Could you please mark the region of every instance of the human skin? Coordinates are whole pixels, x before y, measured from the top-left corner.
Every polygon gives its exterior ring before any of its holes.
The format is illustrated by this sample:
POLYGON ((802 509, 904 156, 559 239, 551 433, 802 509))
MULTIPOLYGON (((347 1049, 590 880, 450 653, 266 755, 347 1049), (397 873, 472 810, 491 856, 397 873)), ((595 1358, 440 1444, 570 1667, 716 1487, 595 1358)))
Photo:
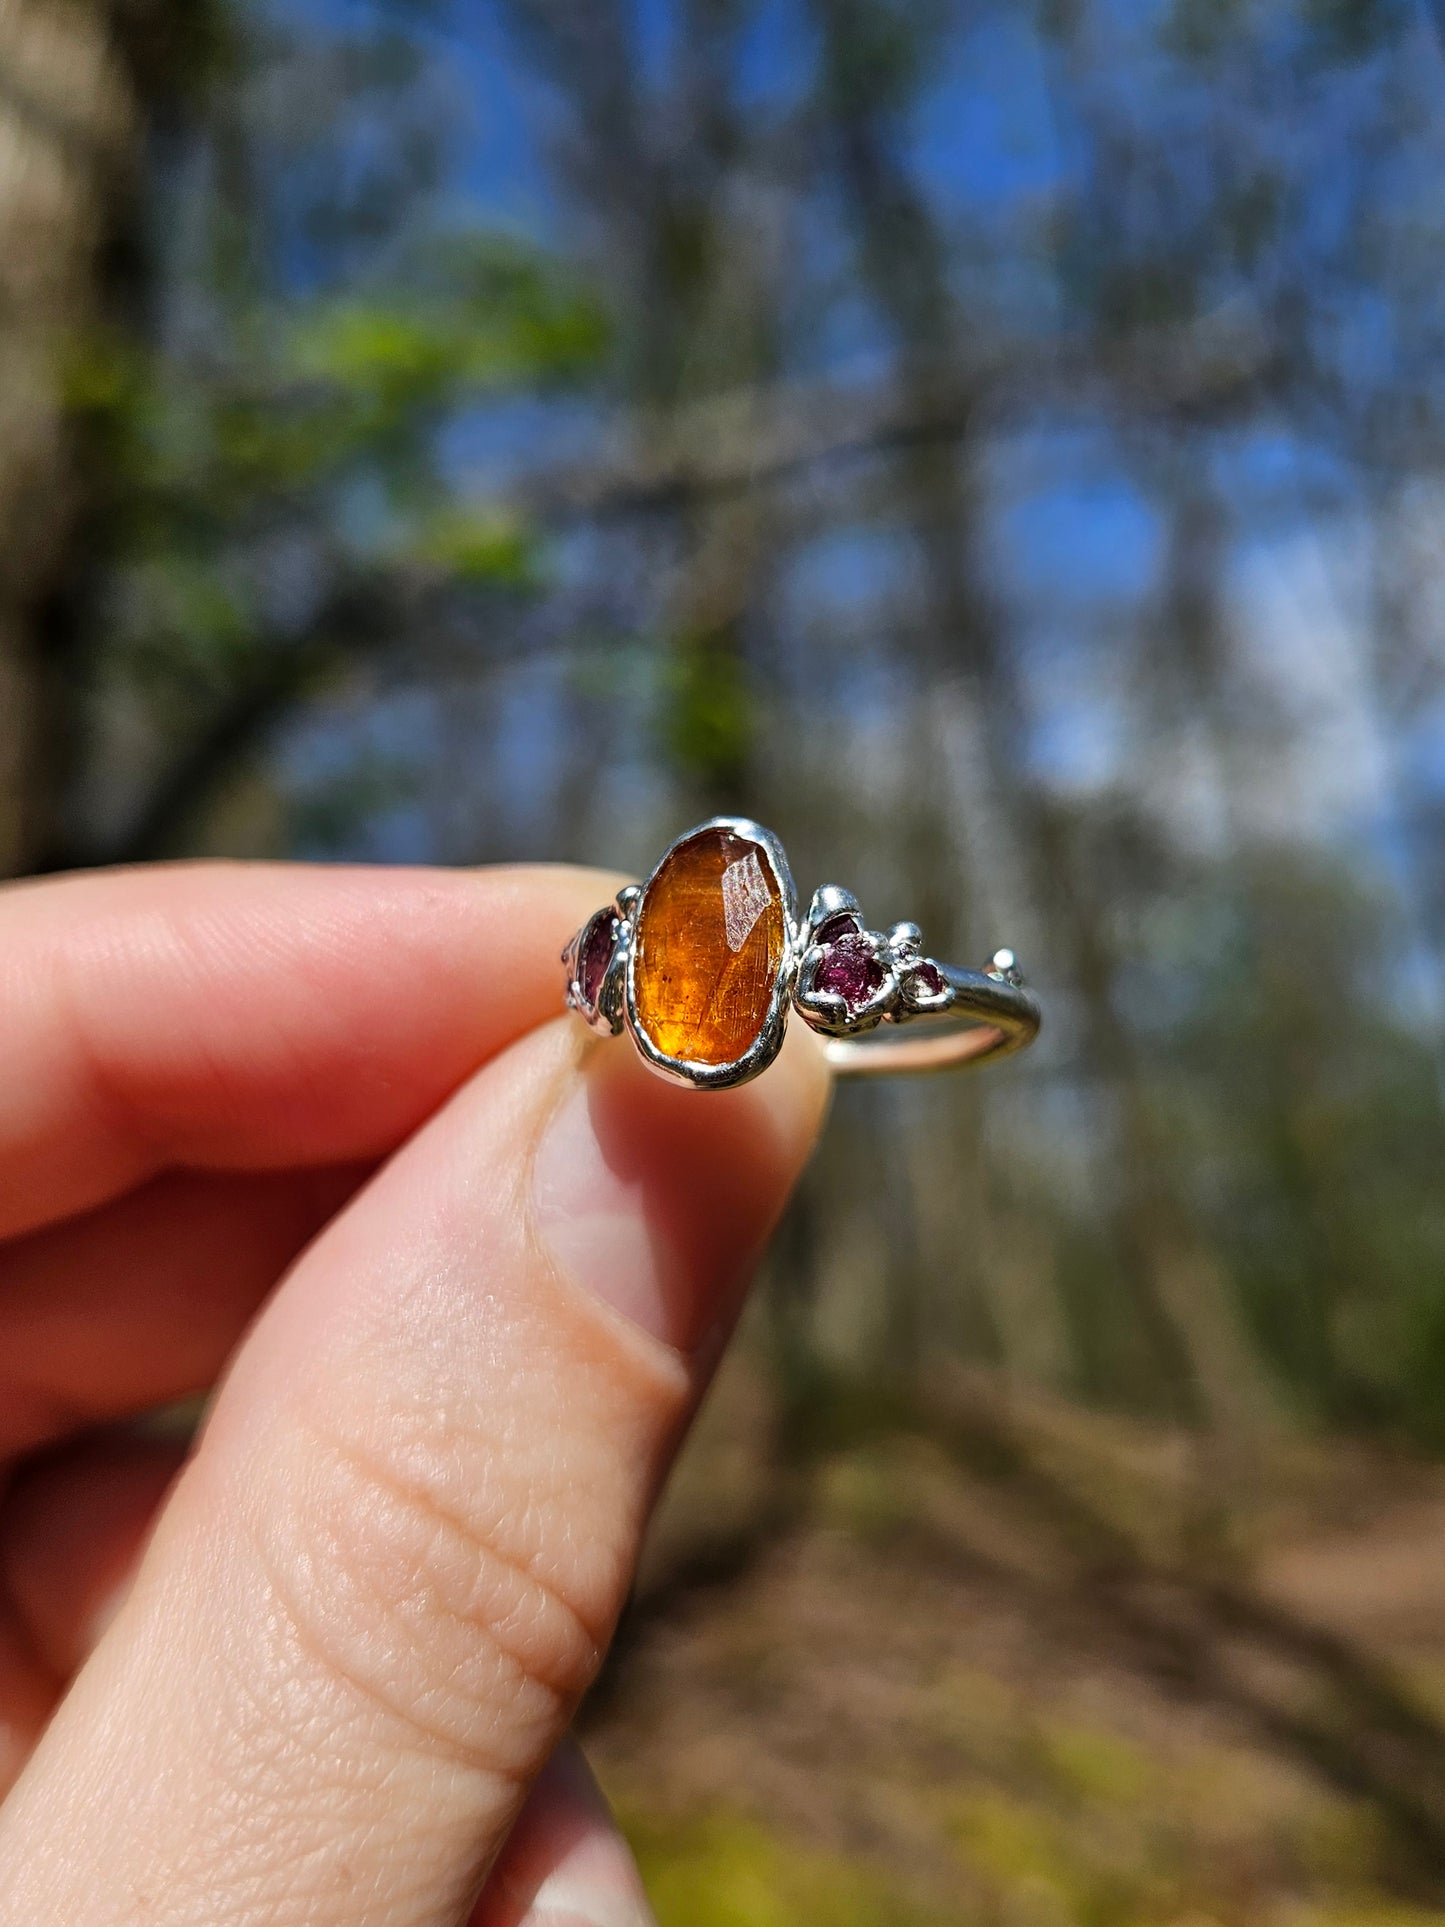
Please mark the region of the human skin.
POLYGON ((566 1734, 624 1603, 650 1507, 735 1318, 747 1278, 817 1134, 828 1090, 820 1049, 800 1025, 768 1074, 738 1091, 698 1094, 655 1079, 624 1043, 598 1043, 559 1011, 561 945, 617 880, 573 869, 502 869, 468 874, 193 864, 13 886, 0 894, 0 1782, 0 1924, 96 1927, 632 1927, 648 1918, 632 1864, 566 1734), (191 1452, 136 1435, 134 1416, 221 1381, 191 1452))

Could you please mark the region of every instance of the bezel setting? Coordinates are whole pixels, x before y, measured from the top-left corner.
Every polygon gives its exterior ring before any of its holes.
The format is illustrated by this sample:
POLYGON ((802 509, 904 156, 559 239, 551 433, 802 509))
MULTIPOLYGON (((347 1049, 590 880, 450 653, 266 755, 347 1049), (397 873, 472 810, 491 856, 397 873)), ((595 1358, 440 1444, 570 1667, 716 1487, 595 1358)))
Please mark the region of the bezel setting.
POLYGON ((619 890, 613 903, 595 912, 568 943, 561 955, 567 974, 565 997, 567 1007, 577 1013, 594 1033, 606 1036, 619 1035, 623 1029, 626 966, 634 931, 634 912, 641 893, 638 885, 628 885, 619 890), (612 947, 595 1000, 589 998, 582 975, 591 931, 605 918, 613 923, 612 947))
POLYGON ((675 838, 641 886, 630 918, 626 952, 623 1009, 626 1026, 643 1058, 653 1070, 672 1081, 701 1089, 725 1089, 747 1081, 768 1067, 776 1057, 784 1037, 798 948, 798 917, 796 888, 781 843, 771 832, 749 818, 716 815, 675 838), (771 872, 781 898, 784 928, 783 944, 762 1026, 748 1050, 731 1062, 712 1064, 683 1059, 663 1051, 645 1029, 637 1010, 636 983, 637 960, 636 933, 648 892, 677 850, 702 833, 719 829, 757 845, 771 872))
POLYGON ((956 996, 941 967, 922 952, 922 931, 912 922, 898 922, 886 933, 866 929, 857 898, 837 885, 825 885, 815 893, 804 929, 793 1000, 804 1021, 827 1035, 843 1037, 864 1033, 883 1022, 902 1022, 915 1015, 943 1014, 953 1006, 956 996), (875 964, 879 982, 865 997, 855 1001, 819 980, 837 946, 847 944, 875 964))

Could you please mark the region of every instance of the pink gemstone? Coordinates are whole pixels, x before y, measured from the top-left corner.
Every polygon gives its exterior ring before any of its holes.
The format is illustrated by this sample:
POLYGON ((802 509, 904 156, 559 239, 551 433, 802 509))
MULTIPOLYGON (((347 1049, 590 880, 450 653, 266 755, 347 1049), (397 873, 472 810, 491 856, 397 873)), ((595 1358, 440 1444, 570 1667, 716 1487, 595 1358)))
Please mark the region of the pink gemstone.
POLYGON ((826 918, 813 933, 811 941, 820 945, 829 945, 835 943, 845 935, 857 933, 860 927, 859 917, 853 911, 843 910, 834 913, 826 918))
POLYGON ((814 980, 815 988, 841 996, 851 1012, 859 1011, 882 986, 884 979, 883 967, 862 936, 855 931, 831 943, 817 968, 814 980))
POLYGON ((595 914, 588 924, 580 949, 578 969, 578 986, 589 1009, 595 1010, 608 964, 614 947, 616 919, 609 909, 595 914))
POLYGON ((927 996, 936 996, 942 993, 945 988, 945 981, 936 966, 930 962, 925 961, 918 966, 913 973, 913 981, 927 996))

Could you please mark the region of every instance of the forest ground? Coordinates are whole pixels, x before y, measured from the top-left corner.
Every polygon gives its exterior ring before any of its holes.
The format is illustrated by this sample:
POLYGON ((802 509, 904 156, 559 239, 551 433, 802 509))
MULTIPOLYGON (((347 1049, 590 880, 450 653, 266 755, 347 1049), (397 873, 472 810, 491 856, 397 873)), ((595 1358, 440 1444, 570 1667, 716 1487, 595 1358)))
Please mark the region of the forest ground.
POLYGON ((589 1750, 638 1850, 663 1927, 1170 1927, 1411 1927, 1445 1920, 1445 1470, 1377 1448, 1277 1432, 1222 1453, 1154 1427, 1009 1394, 981 1379, 948 1387, 929 1426, 846 1427, 780 1474, 757 1376, 741 1362, 723 1383, 660 1519, 636 1608, 586 1721, 589 1750))

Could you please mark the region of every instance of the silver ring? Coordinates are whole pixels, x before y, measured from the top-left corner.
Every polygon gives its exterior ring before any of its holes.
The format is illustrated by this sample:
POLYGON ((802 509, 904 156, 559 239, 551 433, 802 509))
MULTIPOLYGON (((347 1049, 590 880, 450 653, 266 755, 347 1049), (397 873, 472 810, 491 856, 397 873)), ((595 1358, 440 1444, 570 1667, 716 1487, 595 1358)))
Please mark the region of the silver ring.
POLYGON ((598 1034, 617 1035, 626 1029, 647 1065, 665 1078, 705 1090, 739 1085, 766 1069, 781 1047, 790 1009, 827 1039, 827 1060, 840 1075, 929 1071, 974 1064, 1024 1048, 1038 1033, 1041 1013, 1010 950, 998 950, 981 972, 942 963, 924 955, 919 927, 905 921, 883 933, 867 929, 853 893, 831 884, 816 890, 806 918, 799 919, 796 892, 781 844, 771 832, 744 817, 713 817, 675 840, 644 884, 627 886, 583 925, 563 952, 567 1004, 598 1034), (898 1035, 900 1027, 928 1021, 918 1036, 898 1035))

